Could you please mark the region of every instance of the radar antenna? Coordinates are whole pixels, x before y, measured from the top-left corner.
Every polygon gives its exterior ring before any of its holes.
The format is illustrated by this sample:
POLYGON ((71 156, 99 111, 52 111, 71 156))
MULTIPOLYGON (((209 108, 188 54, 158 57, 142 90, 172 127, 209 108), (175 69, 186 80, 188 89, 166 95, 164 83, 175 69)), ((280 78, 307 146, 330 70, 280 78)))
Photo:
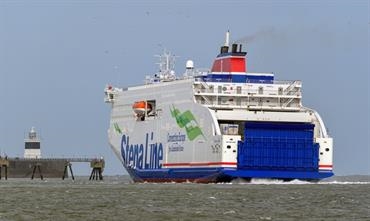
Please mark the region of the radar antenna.
POLYGON ((157 63, 159 66, 159 72, 154 76, 160 81, 171 81, 176 79, 175 70, 174 72, 175 62, 176 56, 165 50, 164 51, 162 55, 157 55, 155 56, 159 58, 159 63, 157 63))

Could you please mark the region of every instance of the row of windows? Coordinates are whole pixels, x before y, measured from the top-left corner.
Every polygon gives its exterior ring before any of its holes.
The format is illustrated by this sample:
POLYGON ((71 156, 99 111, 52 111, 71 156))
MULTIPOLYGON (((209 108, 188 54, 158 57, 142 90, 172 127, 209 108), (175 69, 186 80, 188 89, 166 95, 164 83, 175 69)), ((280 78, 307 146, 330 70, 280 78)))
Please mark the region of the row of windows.
POLYGON ((26 142, 25 145, 25 149, 40 149, 40 142, 26 142))

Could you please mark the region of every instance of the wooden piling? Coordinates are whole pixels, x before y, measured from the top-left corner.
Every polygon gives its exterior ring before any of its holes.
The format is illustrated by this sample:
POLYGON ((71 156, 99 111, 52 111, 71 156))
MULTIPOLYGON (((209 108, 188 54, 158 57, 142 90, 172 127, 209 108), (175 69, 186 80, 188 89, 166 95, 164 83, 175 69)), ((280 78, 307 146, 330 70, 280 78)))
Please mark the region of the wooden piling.
POLYGON ((4 176, 5 180, 7 180, 8 176, 8 172, 9 162, 7 158, 8 157, 2 158, 0 156, 0 181, 2 178, 2 168, 4 168, 5 178, 4 176))
POLYGON ((68 161, 65 165, 64 171, 62 179, 64 180, 68 175, 68 166, 70 171, 70 172, 72 180, 73 180, 75 179, 73 173, 72 168, 72 164, 69 162, 68 161))
POLYGON ((97 159, 90 162, 90 166, 92 169, 92 171, 89 180, 103 180, 103 176, 102 174, 105 164, 105 163, 104 159, 97 159))
POLYGON ((40 176, 40 179, 43 180, 43 176, 41 170, 41 164, 39 163, 37 163, 33 165, 33 170, 31 178, 32 181, 34 178, 34 176, 35 174, 37 168, 40 176))

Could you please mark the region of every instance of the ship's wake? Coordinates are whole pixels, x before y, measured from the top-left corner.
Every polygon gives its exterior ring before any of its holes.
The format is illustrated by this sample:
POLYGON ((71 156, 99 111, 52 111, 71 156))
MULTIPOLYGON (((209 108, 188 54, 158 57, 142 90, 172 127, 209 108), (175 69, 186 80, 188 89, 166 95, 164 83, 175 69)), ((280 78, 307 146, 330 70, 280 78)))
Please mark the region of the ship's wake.
POLYGON ((235 185, 241 184, 241 185, 245 184, 252 185, 370 185, 370 181, 351 181, 331 180, 311 181, 300 180, 296 179, 288 181, 279 179, 269 179, 253 178, 250 180, 240 179, 236 179, 231 182, 231 184, 237 184, 235 185))

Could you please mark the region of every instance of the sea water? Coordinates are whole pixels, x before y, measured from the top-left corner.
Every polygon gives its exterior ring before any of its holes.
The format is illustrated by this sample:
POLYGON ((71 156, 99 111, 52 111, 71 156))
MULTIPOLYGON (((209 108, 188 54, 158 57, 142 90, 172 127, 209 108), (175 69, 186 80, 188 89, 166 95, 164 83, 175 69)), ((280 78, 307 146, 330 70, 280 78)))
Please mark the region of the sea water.
POLYGON ((126 176, 105 177, 104 181, 89 181, 87 177, 78 177, 74 180, 49 179, 43 180, 16 179, 0 180, 1 203, 0 208, 0 220, 370 220, 370 176, 337 177, 316 183, 294 180, 290 182, 284 182, 277 180, 267 180, 255 179, 248 183, 242 180, 236 180, 231 183, 211 184, 177 183, 134 183, 126 176))

